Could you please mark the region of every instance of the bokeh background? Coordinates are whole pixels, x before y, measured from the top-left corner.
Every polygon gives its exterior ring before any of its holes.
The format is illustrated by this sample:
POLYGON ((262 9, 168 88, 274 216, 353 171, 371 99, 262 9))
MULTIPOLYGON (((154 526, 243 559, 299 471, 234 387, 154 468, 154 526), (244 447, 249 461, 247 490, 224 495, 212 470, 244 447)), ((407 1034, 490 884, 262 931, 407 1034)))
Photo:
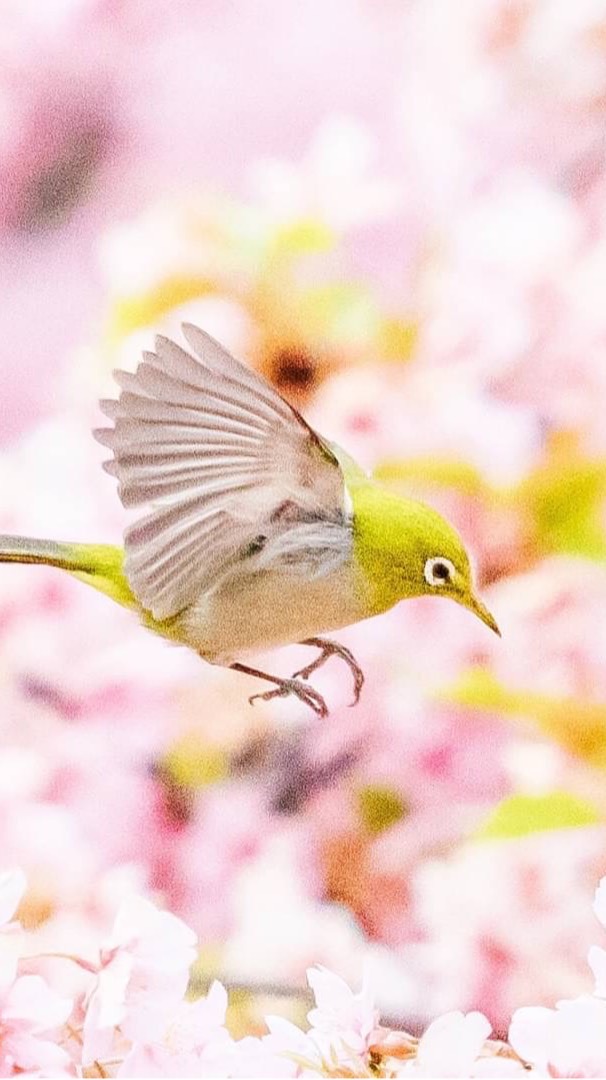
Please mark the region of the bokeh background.
MULTIPOLYGON (((193 981, 202 990, 217 975, 231 988, 234 1029, 252 1032, 263 1009, 298 1017, 307 1005, 304 968, 319 961, 356 984, 364 968, 372 973, 385 1019, 411 1028, 445 1009, 478 1007, 504 1032, 513 1007, 557 1000, 590 988, 584 955, 596 935, 590 900, 606 865, 606 5, 602 0, 306 0, 4 0, 0 12, 0 530, 50 537, 118 542, 127 520, 90 434, 115 366, 133 367, 155 331, 177 334, 183 318, 198 323, 270 378, 323 434, 338 441, 393 489, 418 495, 450 516, 473 551, 484 597, 502 626, 500 642, 461 608, 429 599, 410 602, 339 635, 361 661, 368 682, 358 708, 349 709, 350 679, 333 660, 315 680, 332 704, 331 718, 320 724, 295 702, 246 703, 256 685, 154 638, 110 602, 54 570, 0 567, 0 853, 2 865, 23 865, 30 885, 20 913, 34 944, 84 954, 129 891, 146 892, 188 921, 203 942, 193 981)), ((303 656, 296 648, 271 657, 273 668, 289 673, 303 656)))

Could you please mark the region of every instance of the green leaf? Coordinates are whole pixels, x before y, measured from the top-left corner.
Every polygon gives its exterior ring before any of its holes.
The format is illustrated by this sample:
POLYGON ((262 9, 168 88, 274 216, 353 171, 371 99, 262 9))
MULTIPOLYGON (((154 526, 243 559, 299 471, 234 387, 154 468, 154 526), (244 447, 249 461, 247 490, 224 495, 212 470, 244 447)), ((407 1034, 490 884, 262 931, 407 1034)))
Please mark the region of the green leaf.
POLYGON ((195 733, 187 733, 172 746, 164 757, 162 766, 167 776, 178 786, 185 789, 196 790, 220 782, 228 776, 228 756, 222 748, 207 744, 195 733))
POLYGON ((405 801, 398 791, 388 786, 376 785, 369 785, 358 789, 357 794, 359 810, 364 825, 370 833, 376 835, 386 830, 407 815, 408 809, 405 801))
POLYGON ((326 344, 339 347, 369 343, 375 340, 380 328, 380 313, 375 300, 362 285, 354 282, 343 282, 339 281, 320 284, 300 289, 298 306, 300 316, 309 332, 315 332, 326 344))
POLYGON ((372 474, 376 480, 383 483, 403 486, 420 482, 423 486, 457 491, 476 498, 495 499, 494 494, 476 467, 462 460, 423 456, 409 459, 387 459, 379 463, 372 474))
POLYGON ((284 255, 292 257, 329 251, 335 246, 336 238, 334 232, 326 223, 319 219, 309 218, 302 218, 278 226, 273 237, 272 255, 284 255))
POLYGON ((190 301, 216 293, 218 289, 216 282, 209 276, 183 273, 167 277, 143 292, 120 296, 113 305, 107 331, 110 344, 115 345, 126 335, 138 329, 152 325, 173 308, 190 301))
POLYGON ((594 824, 600 820, 600 815, 596 807, 591 803, 565 791, 554 791, 544 795, 517 794, 504 799, 493 809, 486 820, 475 833, 473 838, 481 841, 497 839, 508 839, 520 837, 543 831, 550 831, 566 828, 574 828, 594 824))
POLYGON ((412 317, 408 320, 391 317, 385 317, 382 321, 378 335, 379 354, 389 360, 400 362, 409 360, 414 352, 419 337, 419 324, 412 317))
POLYGON ((604 501, 606 497, 606 460, 589 458, 582 453, 577 436, 569 432, 561 432, 551 438, 543 461, 511 494, 518 508, 526 506, 534 527, 539 550, 575 554, 599 560, 606 558, 606 537, 602 517, 604 501))
POLYGON ((440 698, 463 706, 469 709, 499 713, 533 727, 554 740, 576 756, 596 767, 606 770, 606 704, 588 699, 572 697, 555 697, 524 689, 510 689, 499 682, 489 670, 479 667, 469 669, 455 684, 441 693, 440 698))

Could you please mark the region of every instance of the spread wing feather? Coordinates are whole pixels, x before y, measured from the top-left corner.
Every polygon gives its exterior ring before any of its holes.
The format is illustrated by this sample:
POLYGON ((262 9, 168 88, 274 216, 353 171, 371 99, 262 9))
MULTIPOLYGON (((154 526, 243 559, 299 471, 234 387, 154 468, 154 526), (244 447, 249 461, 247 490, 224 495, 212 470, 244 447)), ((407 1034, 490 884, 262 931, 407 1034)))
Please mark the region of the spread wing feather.
POLYGON ((135 373, 117 372, 116 376, 121 392, 117 401, 102 401, 101 407, 114 426, 94 433, 114 454, 104 467, 118 479, 120 498, 126 507, 146 506, 149 512, 125 532, 125 570, 131 586, 142 604, 158 619, 173 617, 228 574, 237 572, 248 553, 262 542, 264 550, 259 569, 271 561, 272 542, 279 558, 296 561, 297 535, 301 535, 299 555, 304 561, 310 530, 293 528, 299 522, 316 522, 316 562, 322 559, 322 521, 334 531, 345 519, 344 488, 340 467, 329 449, 297 413, 260 376, 234 358, 208 334, 188 324, 182 328, 196 358, 167 338, 157 337, 154 353, 146 352, 135 373), (284 535, 291 531, 291 541, 285 544, 284 535))

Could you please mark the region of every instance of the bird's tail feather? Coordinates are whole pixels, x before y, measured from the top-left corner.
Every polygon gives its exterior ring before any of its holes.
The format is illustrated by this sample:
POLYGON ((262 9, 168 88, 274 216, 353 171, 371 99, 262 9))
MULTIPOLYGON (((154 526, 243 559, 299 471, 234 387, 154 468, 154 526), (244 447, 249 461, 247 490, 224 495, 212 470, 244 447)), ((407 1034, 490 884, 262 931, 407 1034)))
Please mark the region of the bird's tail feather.
POLYGON ((124 606, 132 608, 139 607, 123 571, 124 550, 114 545, 61 542, 18 536, 0 535, 0 562, 11 562, 50 565, 64 570, 97 589, 105 593, 124 606))

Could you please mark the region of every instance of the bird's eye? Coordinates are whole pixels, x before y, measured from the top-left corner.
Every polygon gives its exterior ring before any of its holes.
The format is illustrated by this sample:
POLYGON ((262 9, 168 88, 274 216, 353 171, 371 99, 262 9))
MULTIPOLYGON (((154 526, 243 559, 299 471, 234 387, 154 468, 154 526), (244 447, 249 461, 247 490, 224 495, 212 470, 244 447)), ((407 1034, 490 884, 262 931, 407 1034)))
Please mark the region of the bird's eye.
POLYGON ((426 582, 431 586, 442 586, 451 582, 454 579, 455 569, 451 561, 443 557, 429 558, 424 566, 424 574, 426 582))

